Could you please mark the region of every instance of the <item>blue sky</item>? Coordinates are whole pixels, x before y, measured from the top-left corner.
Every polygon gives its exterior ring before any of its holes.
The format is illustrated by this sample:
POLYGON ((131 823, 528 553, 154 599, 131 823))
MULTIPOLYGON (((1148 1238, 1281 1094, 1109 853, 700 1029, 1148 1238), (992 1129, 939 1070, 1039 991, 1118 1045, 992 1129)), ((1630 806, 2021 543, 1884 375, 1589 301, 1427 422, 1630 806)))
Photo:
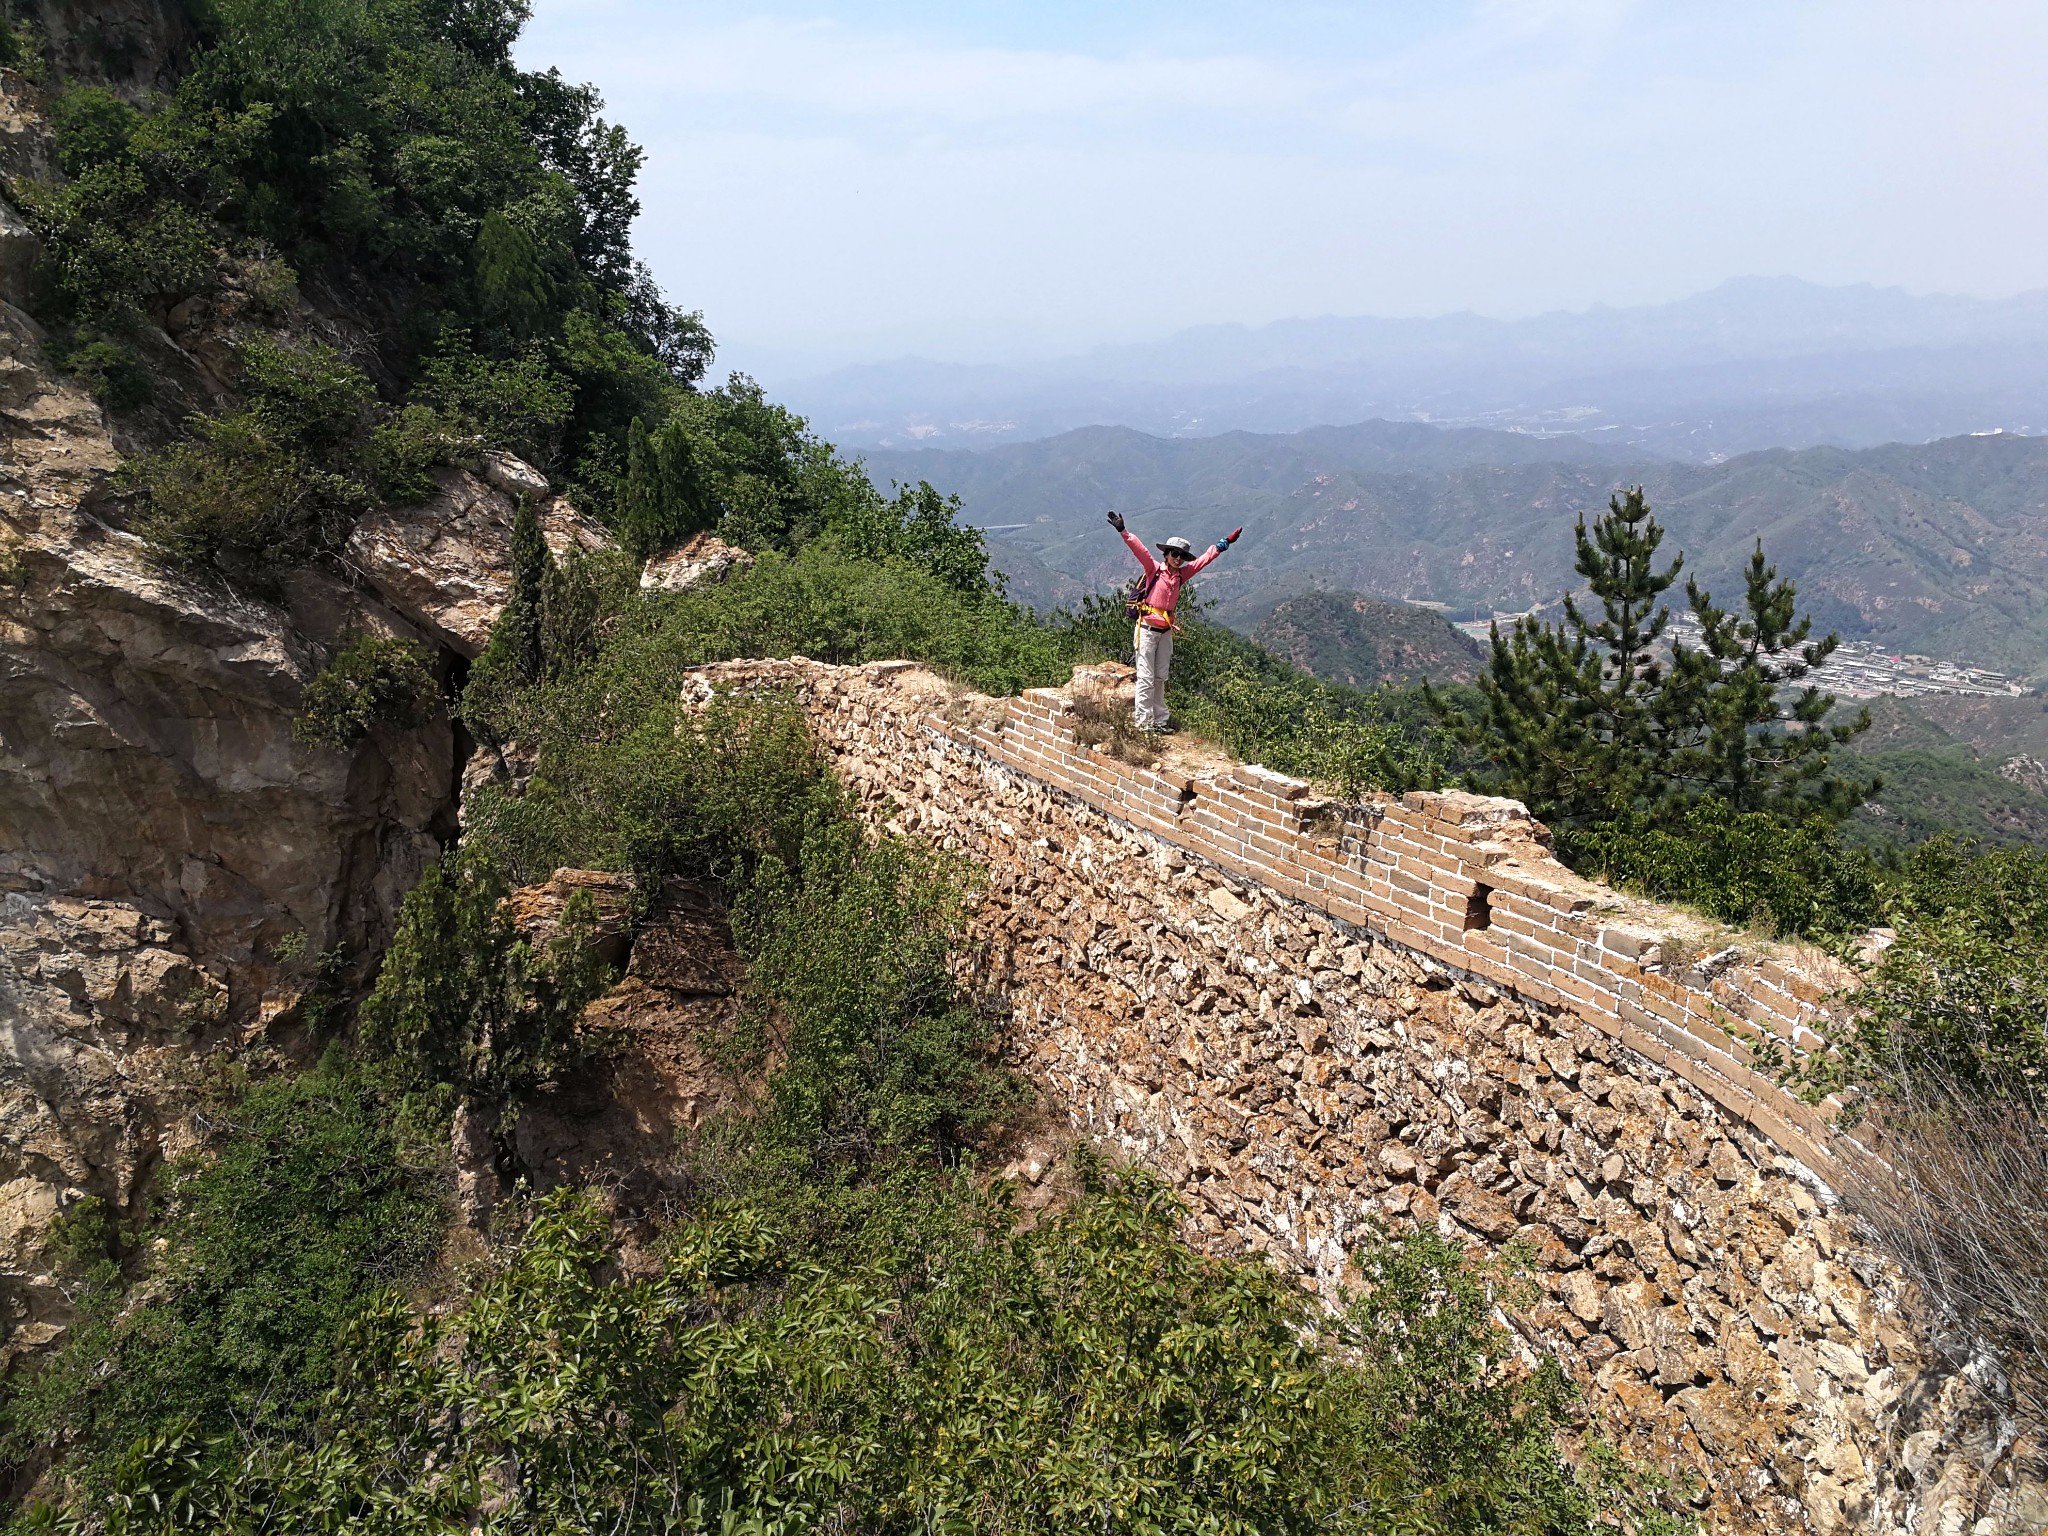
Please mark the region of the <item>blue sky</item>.
POLYGON ((648 153, 640 246, 674 299, 704 312, 728 362, 774 377, 912 352, 959 361, 1024 357, 1160 335, 1190 324, 1324 314, 1522 313, 1675 298, 1751 272, 1992 296, 2048 286, 2048 10, 2042 0, 1375 0, 1352 3, 850 3, 698 4, 691 0, 538 0, 521 58, 594 82, 648 153))

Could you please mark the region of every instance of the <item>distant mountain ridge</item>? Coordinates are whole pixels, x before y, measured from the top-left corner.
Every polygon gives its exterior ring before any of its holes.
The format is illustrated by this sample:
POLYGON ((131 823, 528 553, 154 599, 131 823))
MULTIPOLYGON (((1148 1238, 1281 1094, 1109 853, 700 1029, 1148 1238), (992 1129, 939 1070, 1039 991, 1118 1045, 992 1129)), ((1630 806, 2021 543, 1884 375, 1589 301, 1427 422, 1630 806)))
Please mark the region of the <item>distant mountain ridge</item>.
POLYGON ((871 452, 868 467, 879 479, 926 480, 963 496, 970 520, 1000 527, 990 545, 1019 598, 1044 607, 1070 603, 1121 578, 1129 558, 1102 526, 1102 512, 1115 506, 1148 538, 1179 532, 1201 543, 1242 523, 1246 536, 1203 580, 1204 593, 1229 609, 1259 594, 1327 588, 1447 604, 1453 615, 1525 610, 1573 587, 1571 525, 1623 486, 1643 484, 1676 550, 1724 601, 1739 592, 1739 570, 1758 538, 1824 630, 2033 677, 2048 676, 2048 437, 1982 436, 1863 449, 1767 450, 1710 466, 1569 450, 1569 442, 1497 433, 1438 434, 1398 423, 1280 437, 1239 434, 1183 441, 1103 428, 978 452, 871 452))
POLYGON ((1193 328, 1155 343, 1107 347, 1052 362, 1013 366, 950 365, 914 359, 866 365, 784 385, 784 394, 830 439, 854 447, 958 446, 1036 439, 1086 425, 1123 425, 1162 435, 1208 435, 1234 430, 1281 432, 1376 417, 1495 428, 1609 443, 1642 455, 1704 461, 1771 446, 1873 446, 1991 429, 2048 430, 2048 290, 2000 300, 1910 295, 1896 289, 1829 287, 1787 278, 1744 278, 1672 304, 1553 313, 1510 322, 1464 313, 1415 320, 1335 317, 1193 328))
POLYGON ((1485 651, 1437 612, 1348 592, 1316 590, 1220 611, 1219 615, 1274 655, 1319 678, 1363 688, 1431 682, 1473 682, 1484 663, 1485 651))

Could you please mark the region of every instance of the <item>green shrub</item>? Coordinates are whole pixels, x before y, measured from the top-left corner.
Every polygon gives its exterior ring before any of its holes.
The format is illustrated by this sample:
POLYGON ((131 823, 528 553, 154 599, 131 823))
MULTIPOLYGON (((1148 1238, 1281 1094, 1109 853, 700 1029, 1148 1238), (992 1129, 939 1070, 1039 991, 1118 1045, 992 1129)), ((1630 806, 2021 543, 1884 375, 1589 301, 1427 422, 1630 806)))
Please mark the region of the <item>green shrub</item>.
POLYGON ((989 1064, 989 1024, 963 1005, 947 962, 965 924, 960 871, 930 851, 893 839, 871 844, 849 814, 809 827, 794 864, 770 853, 743 889, 735 911, 735 929, 755 983, 780 1009, 785 1060, 773 1083, 772 1107, 760 1134, 770 1142, 802 1148, 825 1165, 863 1164, 884 1152, 952 1152, 1016 1099, 1013 1084, 989 1064))
POLYGON ((1444 768, 1428 741, 1389 715, 1378 695, 1331 687, 1299 675, 1276 680, 1243 667, 1235 667, 1214 678, 1181 708, 1187 725, 1222 742, 1236 755, 1280 772, 1322 782, 1349 799, 1373 789, 1398 793, 1442 784, 1444 768))
POLYGON ((346 748, 379 725, 405 731, 429 721, 440 703, 440 690, 430 670, 430 658, 422 647, 408 640, 366 633, 349 640, 306 686, 300 716, 294 721, 293 734, 303 742, 346 748))
POLYGON ((45 1250, 59 1273, 75 1276, 89 1275, 101 1265, 119 1257, 119 1234, 113 1218, 104 1201, 94 1196, 87 1196, 74 1201, 52 1221, 45 1242, 45 1250))
POLYGON ((1889 881, 1887 916, 1898 936, 1855 997, 1856 1006, 1833 1052, 1803 1064, 1801 1074, 1815 1091, 1850 1083, 1883 1098, 1897 1095, 2013 1102, 2035 1116, 2048 1115, 2048 853, 2026 848, 1969 848, 1939 836, 1912 851, 1889 881))
POLYGON ((576 395, 573 383, 551 366, 538 347, 500 360, 477 355, 461 340, 425 359, 414 399, 437 412, 442 432, 452 440, 505 449, 545 470, 555 467, 574 408, 576 395))
POLYGON ((467 847, 448 862, 430 868, 406 899, 374 990, 360 1009, 360 1034, 364 1050, 409 1086, 444 1085, 487 1103, 515 1105, 540 1087, 582 1050, 575 1027, 585 1005, 611 982, 594 945, 595 913, 587 895, 579 892, 565 905, 558 934, 538 950, 520 934, 505 903, 511 887, 486 856, 467 847))
POLYGON ((364 374, 324 344, 290 345, 260 335, 243 346, 241 359, 248 404, 230 414, 192 419, 189 437, 131 461, 120 471, 120 485, 139 494, 141 507, 133 526, 159 560, 178 571, 219 576, 261 595, 273 594, 284 571, 336 549, 374 499, 361 459, 374 395, 364 374))
POLYGON ((69 1449, 76 1482, 86 1488, 103 1485, 132 1441, 184 1427, 201 1435, 290 1433, 309 1425, 345 1360, 344 1332, 377 1294, 416 1275, 439 1244, 444 1220, 436 1155, 399 1141, 378 1098, 361 1077, 337 1061, 302 1077, 262 1084, 226 1114, 215 1146, 174 1166, 169 1179, 161 1251, 142 1305, 123 1311, 117 1270, 104 1259, 104 1232, 87 1245, 102 1255, 80 1300, 83 1317, 45 1369, 17 1386, 5 1409, 4 1459, 16 1468, 37 1452, 69 1449))
POLYGON ((1774 936, 1842 936, 1861 931, 1879 918, 1883 909, 1875 865, 1864 855, 1844 847, 1833 827, 1817 821, 1789 824, 1769 812, 1734 813, 1711 799, 1692 804, 1677 827, 1660 826, 1639 815, 1560 833, 1559 856, 1579 873, 1601 876, 1649 896, 1684 902, 1736 926, 1755 926, 1774 936))
MULTIPOLYGON (((509 53, 526 11, 510 0, 419 7, 408 0, 210 0, 194 18, 194 46, 174 88, 138 109, 96 86, 58 90, 52 111, 63 182, 20 181, 9 188, 41 242, 37 313, 58 334, 88 326, 113 338, 235 278, 234 252, 263 249, 289 269, 381 298, 384 378, 441 420, 432 437, 483 439, 541 462, 600 463, 619 452, 633 415, 659 420, 704 370, 710 343, 698 319, 671 311, 630 255, 639 151, 601 116, 597 95, 554 74, 521 72, 509 53), (434 347, 435 336, 461 336, 455 348, 434 347)), ((417 420, 381 443, 379 485, 391 494, 420 495, 426 434, 417 420)))
POLYGON ((131 349, 117 342, 102 339, 84 342, 64 357, 61 366, 64 371, 80 378, 100 403, 112 411, 126 411, 147 403, 154 395, 154 384, 142 362, 131 349))
POLYGON ((123 465, 119 483, 141 494, 142 508, 132 524, 157 560, 176 571, 218 576, 261 595, 272 594, 285 571, 337 546, 353 522, 371 505, 364 488, 346 477, 308 468, 299 455, 270 436, 259 418, 245 413, 195 423, 193 437, 123 465))
POLYGON ((686 1222, 660 1274, 627 1280, 607 1265, 608 1221, 587 1199, 552 1197, 506 1271, 451 1315, 419 1319, 394 1304, 368 1321, 317 1446, 274 1438, 250 1451, 167 1436, 137 1450, 127 1488, 175 1490, 176 1512, 138 1500, 132 1531, 331 1528, 369 1507, 387 1530, 441 1529, 466 1519, 487 1490, 498 1521, 513 1529, 766 1533, 825 1529, 1269 1533, 1543 1533, 1609 1528, 1642 1536, 1685 1529, 1596 1453, 1578 1475, 1557 1454, 1565 1390, 1553 1369, 1526 1380, 1499 1362, 1513 1353, 1492 1314, 1501 1281, 1432 1236, 1367 1249, 1370 1300, 1338 1319, 1262 1260, 1204 1260, 1175 1239, 1178 1202, 1152 1178, 1096 1172, 1076 1205, 1025 1231, 1001 1199, 961 1179, 912 1178, 826 1196, 800 1184, 758 1191, 686 1222))

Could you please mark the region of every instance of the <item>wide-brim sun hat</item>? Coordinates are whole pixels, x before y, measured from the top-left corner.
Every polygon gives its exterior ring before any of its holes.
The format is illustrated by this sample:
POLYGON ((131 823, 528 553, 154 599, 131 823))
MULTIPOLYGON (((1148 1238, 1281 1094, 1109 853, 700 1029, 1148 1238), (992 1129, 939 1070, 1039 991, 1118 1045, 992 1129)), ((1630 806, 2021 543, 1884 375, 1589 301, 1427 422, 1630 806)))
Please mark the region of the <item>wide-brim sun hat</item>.
POLYGON ((1185 557, 1192 558, 1195 552, 1189 541, 1182 537, 1176 536, 1154 545, 1161 553, 1177 553, 1185 557))

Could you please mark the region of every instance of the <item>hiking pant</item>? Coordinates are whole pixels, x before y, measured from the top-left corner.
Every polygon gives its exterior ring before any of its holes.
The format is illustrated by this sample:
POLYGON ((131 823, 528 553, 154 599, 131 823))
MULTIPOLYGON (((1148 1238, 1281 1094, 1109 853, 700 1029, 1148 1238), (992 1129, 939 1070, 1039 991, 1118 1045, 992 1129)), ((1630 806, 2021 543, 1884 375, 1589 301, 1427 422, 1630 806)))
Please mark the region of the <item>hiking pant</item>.
POLYGON ((1139 620, 1134 638, 1137 674, 1133 722, 1139 730, 1162 730, 1169 724, 1165 692, 1173 652, 1174 632, 1153 627, 1139 620))

